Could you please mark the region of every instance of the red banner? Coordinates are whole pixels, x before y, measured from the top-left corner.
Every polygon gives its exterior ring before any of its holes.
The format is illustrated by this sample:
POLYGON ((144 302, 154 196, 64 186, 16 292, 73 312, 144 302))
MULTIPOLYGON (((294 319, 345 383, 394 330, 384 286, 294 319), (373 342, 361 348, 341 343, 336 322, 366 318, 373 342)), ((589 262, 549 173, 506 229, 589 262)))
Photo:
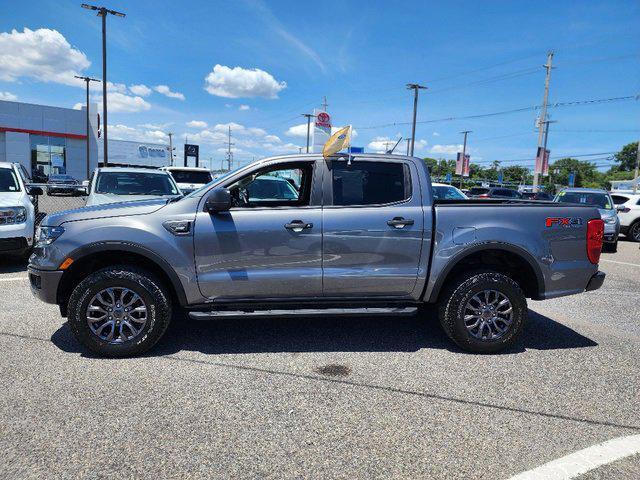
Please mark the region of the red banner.
POLYGON ((544 176, 549 176, 549 160, 550 150, 541 148, 543 147, 538 147, 537 151, 535 167, 535 173, 540 174, 544 176))
POLYGON ((463 159, 463 155, 460 151, 457 155, 456 163, 456 167, 455 171, 456 175, 461 175, 464 177, 470 177, 470 154, 465 154, 463 159))

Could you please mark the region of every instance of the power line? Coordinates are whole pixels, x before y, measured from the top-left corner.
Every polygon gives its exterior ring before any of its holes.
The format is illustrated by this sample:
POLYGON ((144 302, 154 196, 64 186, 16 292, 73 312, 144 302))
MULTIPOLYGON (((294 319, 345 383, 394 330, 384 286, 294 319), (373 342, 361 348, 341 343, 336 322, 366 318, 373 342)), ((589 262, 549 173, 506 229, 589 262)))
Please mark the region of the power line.
MULTIPOLYGON (((534 105, 525 107, 518 108, 487 113, 462 116, 445 117, 436 119, 417 121, 416 124, 425 124, 449 121, 484 118, 528 111, 534 111, 540 109, 542 105, 534 105)), ((614 102, 618 101, 633 100, 637 101, 640 97, 639 94, 634 95, 596 99, 582 100, 567 102, 561 102, 549 103, 547 108, 556 108, 570 106, 589 105, 614 102)), ((411 124, 411 122, 394 122, 390 123, 370 126, 356 126, 360 130, 373 129, 407 125, 411 124)))

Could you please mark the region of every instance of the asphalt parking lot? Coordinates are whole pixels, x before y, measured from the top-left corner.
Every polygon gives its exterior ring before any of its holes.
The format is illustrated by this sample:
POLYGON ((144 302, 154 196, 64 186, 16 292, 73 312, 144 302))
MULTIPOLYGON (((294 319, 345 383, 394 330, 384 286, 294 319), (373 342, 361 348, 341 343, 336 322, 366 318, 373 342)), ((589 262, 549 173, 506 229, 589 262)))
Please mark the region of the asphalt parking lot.
MULTIPOLYGON (((204 323, 176 319, 159 345, 143 358, 116 360, 95 359, 81 352, 54 306, 42 304, 31 297, 23 265, 4 261, 0 266, 0 432, 2 478, 488 478, 507 478, 603 441, 640 434, 640 251, 637 244, 621 240, 617 254, 603 254, 601 268, 608 276, 601 290, 543 302, 529 302, 530 317, 522 339, 514 349, 501 355, 480 356, 463 353, 451 345, 432 318, 307 318, 222 320, 204 323)), ((640 455, 634 455, 591 471, 580 478, 640 478, 640 455)))

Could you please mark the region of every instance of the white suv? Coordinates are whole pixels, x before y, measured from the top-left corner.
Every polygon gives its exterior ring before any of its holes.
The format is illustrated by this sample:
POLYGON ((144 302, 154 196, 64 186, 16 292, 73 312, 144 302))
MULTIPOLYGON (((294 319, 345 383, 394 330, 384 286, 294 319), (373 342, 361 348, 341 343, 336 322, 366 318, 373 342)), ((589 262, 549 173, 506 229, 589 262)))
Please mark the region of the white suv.
POLYGON ((212 181, 213 179, 210 171, 206 168, 190 167, 166 166, 159 169, 169 172, 172 176, 183 194, 187 195, 195 190, 212 181))
POLYGON ((35 225, 35 209, 30 194, 42 194, 40 187, 34 187, 29 191, 25 184, 19 168, 14 164, 4 162, 0 162, 0 254, 7 254, 25 257, 30 251, 33 244, 35 225))
POLYGON ((627 238, 640 243, 640 194, 614 192, 616 193, 611 193, 612 200, 616 205, 621 226, 621 231, 627 238))

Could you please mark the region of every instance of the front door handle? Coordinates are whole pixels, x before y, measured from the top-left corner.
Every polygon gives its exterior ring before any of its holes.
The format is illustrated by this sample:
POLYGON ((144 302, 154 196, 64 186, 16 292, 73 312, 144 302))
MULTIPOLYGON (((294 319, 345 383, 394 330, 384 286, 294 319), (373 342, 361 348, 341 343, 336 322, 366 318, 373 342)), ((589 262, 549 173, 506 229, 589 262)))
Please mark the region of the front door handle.
POLYGON ((305 229, 309 229, 313 228, 313 223, 306 223, 301 220, 292 220, 291 222, 284 225, 285 229, 291 230, 295 232, 300 232, 304 230, 305 229))
POLYGON ((395 228, 400 229, 404 228, 407 225, 412 225, 414 224, 414 220, 409 219, 405 219, 402 217, 395 217, 391 220, 387 221, 387 225, 388 225, 395 228))

